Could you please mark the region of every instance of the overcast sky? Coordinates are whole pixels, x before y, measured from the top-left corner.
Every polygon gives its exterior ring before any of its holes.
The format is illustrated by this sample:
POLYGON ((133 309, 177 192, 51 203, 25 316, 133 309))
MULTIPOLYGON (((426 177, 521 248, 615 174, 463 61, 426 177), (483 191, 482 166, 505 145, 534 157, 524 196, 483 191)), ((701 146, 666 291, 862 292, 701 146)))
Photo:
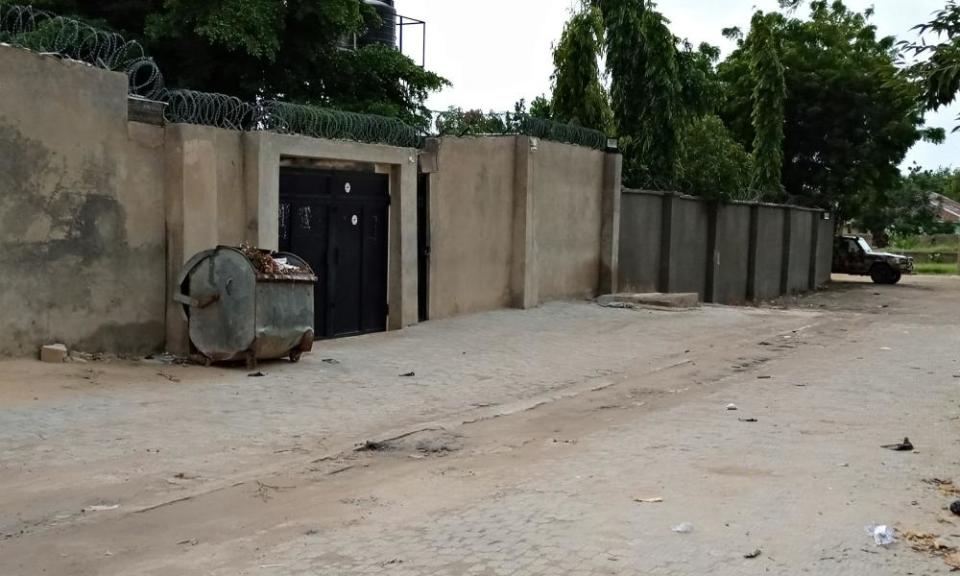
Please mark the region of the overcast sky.
MULTIPOLYGON (((440 110, 453 106, 502 111, 512 109, 513 103, 522 97, 529 101, 541 94, 549 94, 552 59, 551 47, 560 35, 574 0, 396 0, 398 13, 427 21, 426 66, 451 80, 453 86, 432 97, 429 102, 431 109, 440 110)), ((746 31, 754 9, 774 10, 777 0, 661 0, 658 7, 670 20, 673 33, 696 44, 704 41, 720 46, 726 54, 733 46, 720 35, 723 27, 739 26, 746 31)), ((929 19, 931 12, 944 5, 944 0, 846 0, 849 7, 858 11, 874 5, 876 13, 873 20, 881 34, 912 39, 911 26, 929 19)), ((949 166, 960 167, 960 136, 959 132, 939 146, 920 143, 911 152, 907 162, 915 161, 926 167, 949 166)), ((960 112, 960 104, 928 115, 928 124, 951 129, 955 124, 954 119, 960 112)), ((414 28, 408 28, 405 34, 405 52, 419 60, 421 38, 414 28)))

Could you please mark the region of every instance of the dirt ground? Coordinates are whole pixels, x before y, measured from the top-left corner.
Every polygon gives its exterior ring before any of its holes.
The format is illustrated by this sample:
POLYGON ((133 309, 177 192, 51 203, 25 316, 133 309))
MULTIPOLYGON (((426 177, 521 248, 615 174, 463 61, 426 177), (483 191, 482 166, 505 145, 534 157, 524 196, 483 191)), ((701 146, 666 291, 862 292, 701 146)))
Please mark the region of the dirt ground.
POLYGON ((914 551, 907 533, 935 533, 941 546, 960 546, 960 518, 946 509, 957 496, 931 480, 960 480, 960 280, 917 276, 890 288, 840 276, 828 291, 763 308, 706 307, 693 311, 603 309, 588 302, 554 303, 532 311, 504 311, 424 324, 400 333, 321 343, 301 364, 267 363, 257 378, 240 369, 188 367, 149 361, 115 361, 45 365, 30 360, 0 363, 0 575, 309 575, 766 574, 947 574, 950 554, 914 551), (878 548, 864 527, 882 523, 901 531, 896 544, 878 548), (883 449, 906 435, 916 448, 912 453, 883 449), (693 527, 687 534, 672 530, 685 522, 693 527))

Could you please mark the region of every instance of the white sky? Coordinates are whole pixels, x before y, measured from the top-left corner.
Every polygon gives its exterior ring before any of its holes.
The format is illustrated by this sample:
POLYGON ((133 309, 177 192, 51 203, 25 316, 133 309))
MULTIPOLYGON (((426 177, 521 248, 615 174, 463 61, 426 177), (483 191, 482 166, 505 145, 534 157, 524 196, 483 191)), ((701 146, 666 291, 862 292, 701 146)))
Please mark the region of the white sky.
MULTIPOLYGON (((574 0, 396 0, 398 13, 427 21, 426 66, 451 80, 453 86, 432 97, 427 104, 436 111, 450 106, 506 111, 521 97, 529 101, 541 94, 549 94, 553 44, 560 35, 574 0)), ((754 9, 776 10, 776 0, 661 0, 658 7, 671 21, 671 29, 676 36, 688 38, 694 44, 704 41, 720 46, 726 54, 733 46, 720 34, 723 27, 739 26, 746 32, 754 9)), ((846 0, 847 6, 858 11, 874 5, 876 13, 873 20, 881 35, 894 35, 902 39, 912 39, 911 26, 928 20, 931 13, 944 5, 944 0, 846 0)), ((909 153, 908 163, 915 161, 925 167, 951 166, 960 167, 960 133, 956 133, 940 146, 920 143, 909 153)), ((928 125, 944 127, 949 132, 955 124, 953 120, 960 112, 960 103, 928 115, 928 125)), ((415 28, 408 28, 405 34, 405 51, 419 61, 420 37, 415 28)))

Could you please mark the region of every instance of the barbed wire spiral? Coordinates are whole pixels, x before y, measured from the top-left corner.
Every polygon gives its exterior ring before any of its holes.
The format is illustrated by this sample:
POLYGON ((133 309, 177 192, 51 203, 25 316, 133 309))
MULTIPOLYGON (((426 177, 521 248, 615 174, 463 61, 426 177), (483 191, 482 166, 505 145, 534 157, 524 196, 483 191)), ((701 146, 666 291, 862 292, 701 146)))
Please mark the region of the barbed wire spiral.
POLYGON ((54 54, 67 58, 84 62, 100 68, 126 73, 129 80, 129 93, 149 99, 160 99, 165 91, 161 70, 138 42, 126 40, 118 34, 99 29, 74 19, 63 17, 28 6, 8 5, 0 7, 0 41, 37 52, 54 54))
POLYGON ((471 136, 520 134, 533 137, 603 150, 607 145, 607 136, 601 131, 531 116, 524 112, 484 112, 476 110, 465 111, 457 108, 435 113, 434 124, 438 136, 471 136))
POLYGON ((100 29, 80 21, 23 5, 0 5, 0 42, 34 51, 83 62, 95 67, 127 74, 129 94, 167 104, 163 115, 168 122, 206 125, 241 131, 269 131, 322 138, 386 144, 402 147, 421 147, 426 136, 504 134, 521 134, 600 149, 606 146, 606 136, 598 131, 529 116, 524 113, 486 113, 456 109, 435 114, 436 132, 424 133, 398 119, 267 99, 248 102, 229 95, 182 89, 166 89, 161 69, 138 42, 125 40, 120 34, 100 29))
POLYGON ((256 106, 233 96, 189 90, 171 90, 166 93, 166 101, 165 117, 168 122, 207 125, 232 130, 247 131, 256 129, 258 114, 256 106))
POLYGON ((258 120, 262 129, 272 131, 370 143, 387 143, 402 147, 420 147, 422 143, 422 135, 414 128, 397 119, 375 115, 355 113, 270 100, 260 103, 258 120))

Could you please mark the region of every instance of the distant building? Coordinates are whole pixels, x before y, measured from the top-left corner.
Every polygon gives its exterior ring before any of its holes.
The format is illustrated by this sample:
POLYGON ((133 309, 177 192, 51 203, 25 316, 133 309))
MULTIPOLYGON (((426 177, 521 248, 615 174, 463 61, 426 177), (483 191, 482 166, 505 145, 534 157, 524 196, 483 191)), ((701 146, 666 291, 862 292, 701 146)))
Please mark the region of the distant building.
POLYGON ((940 220, 946 222, 960 223, 960 203, 947 197, 937 193, 931 194, 931 204, 936 211, 940 220))

